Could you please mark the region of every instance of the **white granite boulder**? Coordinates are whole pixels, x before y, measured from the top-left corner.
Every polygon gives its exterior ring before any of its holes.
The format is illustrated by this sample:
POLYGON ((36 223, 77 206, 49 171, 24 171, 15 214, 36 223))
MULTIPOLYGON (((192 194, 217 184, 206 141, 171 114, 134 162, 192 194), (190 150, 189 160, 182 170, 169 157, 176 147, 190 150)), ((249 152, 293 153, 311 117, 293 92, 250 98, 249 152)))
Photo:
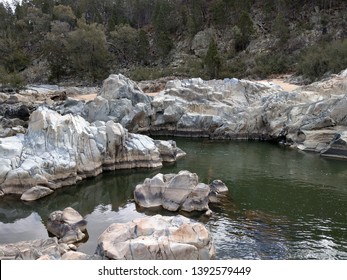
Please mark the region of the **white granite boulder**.
POLYGON ((210 215, 209 202, 218 202, 217 196, 222 194, 228 192, 228 188, 222 181, 218 180, 213 181, 210 185, 200 183, 197 174, 184 170, 176 174, 170 174, 164 175, 160 173, 150 179, 150 178, 145 179, 143 183, 137 185, 134 191, 134 198, 136 203, 142 207, 149 208, 161 206, 170 211, 178 211, 180 210, 188 212, 197 211, 205 211, 210 215))
POLYGON ((99 255, 104 259, 125 260, 181 260, 185 259, 196 260, 207 260, 215 258, 215 249, 210 234, 204 225, 179 215, 174 217, 166 217, 159 215, 141 218, 127 223, 115 223, 109 226, 101 235, 98 240, 98 245, 95 253, 99 255))
POLYGON ((70 207, 66 207, 63 211, 55 211, 50 214, 47 223, 47 230, 58 238, 60 242, 68 244, 73 243, 79 242, 85 237, 85 233, 83 233, 86 229, 87 222, 77 211, 70 207))

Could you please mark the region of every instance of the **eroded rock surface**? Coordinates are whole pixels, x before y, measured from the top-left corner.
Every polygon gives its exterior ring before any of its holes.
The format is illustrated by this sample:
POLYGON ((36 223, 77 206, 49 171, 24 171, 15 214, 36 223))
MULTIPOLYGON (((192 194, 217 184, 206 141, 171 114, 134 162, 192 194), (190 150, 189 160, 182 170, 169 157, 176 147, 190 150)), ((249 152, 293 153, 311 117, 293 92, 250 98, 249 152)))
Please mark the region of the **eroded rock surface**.
POLYGON ((55 211, 50 214, 47 223, 47 230, 52 234, 58 238, 60 242, 68 244, 77 242, 81 241, 85 237, 85 233, 87 222, 77 211, 70 207, 66 207, 63 211, 55 211))
POLYGON ((103 259, 126 260, 181 260, 185 259, 198 260, 207 260, 215 258, 215 249, 210 234, 204 225, 179 215, 174 217, 166 217, 159 215, 142 218, 123 224, 119 224, 115 223, 109 226, 101 235, 98 240, 98 246, 95 254, 102 256, 103 259))
MULTIPOLYGON (((198 137, 207 137, 213 139, 246 139, 269 140, 283 143, 309 151, 313 150, 323 155, 327 153, 331 156, 335 156, 335 150, 330 148, 347 129, 346 102, 347 79, 346 70, 340 74, 307 86, 299 87, 289 92, 284 90, 278 85, 271 83, 258 82, 234 78, 230 79, 205 81, 199 78, 185 79, 181 80, 175 79, 166 82, 165 88, 153 97, 146 96, 142 90, 132 81, 122 75, 112 75, 106 80, 97 97, 84 105, 69 106, 61 110, 62 114, 72 111, 77 112, 89 121, 100 120, 104 121, 113 120, 120 123, 128 130, 134 132, 142 132, 152 135, 198 137), (331 137, 310 137, 314 134, 318 135, 320 130, 326 135, 325 130, 330 130, 331 137), (305 142, 306 137, 311 141, 305 142), (312 145, 317 146, 312 150, 312 145)), ((341 151, 346 149, 340 142, 337 156, 346 158, 341 151)))
POLYGON ((148 136, 130 133, 120 124, 112 121, 105 122, 101 121, 90 123, 81 117, 68 114, 63 116, 45 107, 40 107, 31 114, 27 133, 0 139, 0 194, 15 194, 22 195, 22 199, 30 201, 40 198, 63 186, 71 185, 84 178, 98 175, 104 170, 110 170, 130 168, 148 168, 161 167, 164 160, 173 161, 185 154, 173 141, 154 141, 148 136))
POLYGON ((206 211, 210 215, 209 202, 218 202, 217 196, 228 192, 228 188, 222 181, 218 180, 213 181, 210 185, 200 183, 197 174, 184 170, 176 174, 168 174, 164 175, 159 173, 152 178, 148 178, 141 184, 137 185, 134 191, 134 198, 136 203, 142 207, 147 208, 162 206, 165 209, 172 211, 176 211, 180 210, 188 212, 197 211, 206 211))
POLYGON ((57 238, 51 238, 47 239, 43 239, 30 241, 25 241, 16 243, 6 244, 0 244, 0 260, 36 260, 41 258, 44 259, 60 259, 61 255, 68 251, 68 247, 64 244, 59 244, 57 238))

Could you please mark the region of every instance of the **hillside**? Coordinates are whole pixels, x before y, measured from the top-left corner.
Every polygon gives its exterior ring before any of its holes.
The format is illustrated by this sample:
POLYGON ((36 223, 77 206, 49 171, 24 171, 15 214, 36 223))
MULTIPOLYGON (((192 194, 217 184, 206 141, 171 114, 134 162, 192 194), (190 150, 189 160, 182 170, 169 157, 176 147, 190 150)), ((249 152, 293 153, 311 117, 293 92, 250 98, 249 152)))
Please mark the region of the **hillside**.
POLYGON ((143 80, 154 79, 165 76, 190 77, 200 77, 207 79, 231 77, 259 79, 275 75, 292 73, 299 77, 296 81, 301 83, 314 81, 328 73, 336 73, 347 67, 347 34, 346 1, 342 0, 289 1, 261 0, 171 0, 167 1, 133 0, 76 0, 28 0, 15 3, 13 8, 0 2, 0 84, 4 87, 18 87, 26 84, 39 83, 49 83, 83 85, 97 85, 111 73, 122 73, 135 80, 143 80))

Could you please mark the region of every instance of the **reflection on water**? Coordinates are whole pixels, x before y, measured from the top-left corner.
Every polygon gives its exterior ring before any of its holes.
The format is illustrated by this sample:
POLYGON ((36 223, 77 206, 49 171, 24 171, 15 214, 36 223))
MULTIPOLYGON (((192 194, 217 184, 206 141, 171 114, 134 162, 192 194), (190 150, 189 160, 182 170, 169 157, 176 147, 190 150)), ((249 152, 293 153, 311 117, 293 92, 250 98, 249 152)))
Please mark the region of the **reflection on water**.
POLYGON ((106 173, 96 178, 84 181, 75 186, 63 188, 50 196, 35 202, 25 203, 13 197, 0 198, 0 243, 4 243, 41 238, 46 238, 48 234, 44 226, 50 213, 71 206, 81 213, 87 219, 88 239, 85 243, 79 244, 78 250, 90 254, 94 253, 98 236, 112 223, 129 221, 139 217, 160 213, 164 215, 174 215, 159 209, 141 209, 134 204, 132 194, 135 186, 147 177, 151 177, 158 173, 175 173, 184 169, 197 173, 202 182, 208 183, 215 179, 222 179, 229 188, 229 194, 220 204, 210 206, 214 213, 209 219, 197 213, 193 213, 188 216, 205 224, 212 234, 216 246, 218 259, 347 259, 347 172, 347 161, 324 159, 315 154, 308 154, 266 143, 256 142, 215 142, 204 140, 176 139, 178 145, 187 152, 187 157, 174 164, 167 165, 158 170, 121 171, 106 173))

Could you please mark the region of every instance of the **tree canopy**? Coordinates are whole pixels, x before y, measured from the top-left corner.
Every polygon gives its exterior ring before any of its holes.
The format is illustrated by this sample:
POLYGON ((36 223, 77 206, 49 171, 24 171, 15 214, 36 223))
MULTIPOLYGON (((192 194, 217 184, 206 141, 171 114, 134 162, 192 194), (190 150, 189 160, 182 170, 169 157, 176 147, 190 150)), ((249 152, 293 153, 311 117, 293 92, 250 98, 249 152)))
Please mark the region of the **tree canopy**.
MULTIPOLYGON (((193 38, 198 32, 211 27, 216 29, 218 34, 231 33, 228 44, 232 44, 233 53, 224 53, 211 42, 206 58, 199 57, 201 65, 197 62, 186 61, 202 71, 197 74, 219 77, 224 60, 246 50, 259 31, 268 32, 277 42, 278 52, 286 50, 288 40, 293 32, 290 24, 304 6, 309 11, 322 10, 322 33, 326 33, 329 23, 329 13, 335 7, 346 9, 346 2, 342 0, 303 0, 267 0, 263 1, 257 0, 21 0, 13 0, 13 6, 0 2, 0 84, 13 80, 18 81, 18 74, 33 65, 42 62, 47 65, 46 78, 53 82, 58 82, 68 78, 81 79, 91 83, 99 82, 112 71, 139 66, 153 67, 169 65, 174 57, 178 42, 184 45, 188 54, 193 38), (259 15, 265 15, 260 17, 263 22, 259 22, 259 15)), ((305 18, 301 24, 306 24, 305 18)), ((190 71, 188 65, 187 72, 196 72, 190 71)))

